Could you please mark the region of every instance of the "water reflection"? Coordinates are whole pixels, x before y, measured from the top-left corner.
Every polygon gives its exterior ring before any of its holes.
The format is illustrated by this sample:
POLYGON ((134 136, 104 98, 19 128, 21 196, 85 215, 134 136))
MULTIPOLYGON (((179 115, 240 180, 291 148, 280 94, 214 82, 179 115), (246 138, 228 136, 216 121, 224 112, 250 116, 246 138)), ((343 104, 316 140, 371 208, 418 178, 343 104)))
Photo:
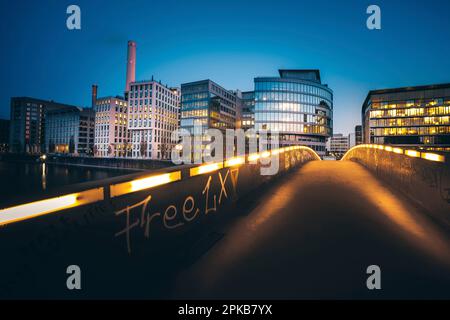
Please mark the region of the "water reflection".
POLYGON ((46 182, 46 174, 47 176, 46 167, 46 163, 42 163, 41 165, 42 169, 42 189, 45 190, 46 190, 47 187, 46 182))
POLYGON ((129 170, 80 167, 72 166, 57 165, 45 163, 24 163, 4 162, 0 161, 0 197, 0 206, 5 200, 19 196, 31 195, 39 192, 52 190, 66 185, 104 179, 111 177, 127 174, 134 172, 129 170))

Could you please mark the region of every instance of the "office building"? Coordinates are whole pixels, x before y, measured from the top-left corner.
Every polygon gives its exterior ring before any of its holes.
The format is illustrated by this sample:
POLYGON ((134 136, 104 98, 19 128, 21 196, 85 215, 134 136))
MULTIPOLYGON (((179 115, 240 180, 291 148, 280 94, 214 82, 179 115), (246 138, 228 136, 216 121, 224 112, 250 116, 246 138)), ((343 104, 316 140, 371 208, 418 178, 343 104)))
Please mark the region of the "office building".
POLYGON ((93 155, 94 139, 94 110, 91 108, 72 107, 63 108, 47 111, 46 116, 45 141, 46 149, 47 153, 60 153, 74 155, 93 155))
POLYGON ((9 140, 10 124, 10 120, 2 119, 0 119, 0 153, 8 152, 9 150, 9 140))
POLYGON ((450 150, 450 84, 433 85, 377 90, 370 91, 362 107, 363 138, 365 143, 383 144, 427 149, 432 150, 450 150))
POLYGON ((255 85, 255 129, 260 130, 279 131, 281 145, 303 145, 313 148, 320 156, 325 154, 326 139, 332 135, 333 121, 333 92, 327 85, 322 84, 319 70, 279 70, 279 77, 259 77, 254 79, 255 85))
POLYGON ((74 106, 58 103, 53 101, 49 101, 27 97, 11 97, 10 128, 10 151, 16 153, 40 154, 47 150, 45 143, 45 136, 46 114, 49 111, 68 108, 73 108, 74 106))
POLYGON ((177 88, 170 88, 160 83, 152 80, 131 83, 128 99, 128 128, 130 132, 132 147, 132 157, 136 158, 159 159, 170 159, 172 149, 174 145, 171 140, 171 133, 178 128, 179 120, 180 96, 180 90, 177 88))
POLYGON ((240 103, 240 99, 237 93, 225 89, 216 83, 210 80, 205 80, 196 82, 186 83, 181 85, 181 128, 186 129, 194 135, 194 127, 199 128, 197 134, 202 134, 207 128, 215 128, 224 131, 227 129, 234 129, 239 126, 240 103))
POLYGON ((130 136, 128 128, 128 114, 127 101, 121 97, 106 97, 96 99, 95 112, 95 130, 94 151, 94 155, 100 157, 124 157, 131 156, 131 151, 130 136))
POLYGON ((241 128, 245 130, 252 129, 254 128, 255 124, 255 92, 253 91, 250 91, 246 92, 242 92, 242 123, 241 128))
POLYGON ((363 138, 362 127, 361 125, 357 125, 356 127, 355 125, 355 145, 359 145, 363 143, 363 138))
POLYGON ((350 136, 346 136, 342 134, 334 134, 332 137, 328 138, 327 146, 327 150, 329 154, 333 156, 337 159, 341 159, 343 155, 347 152, 350 147, 350 136))

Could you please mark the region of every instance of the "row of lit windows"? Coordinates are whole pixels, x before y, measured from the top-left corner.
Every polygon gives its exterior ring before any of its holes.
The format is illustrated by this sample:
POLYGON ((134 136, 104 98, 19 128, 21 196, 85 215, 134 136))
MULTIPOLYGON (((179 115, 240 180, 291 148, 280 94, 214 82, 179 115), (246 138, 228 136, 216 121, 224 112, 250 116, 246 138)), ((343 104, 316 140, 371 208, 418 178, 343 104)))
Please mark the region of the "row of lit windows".
POLYGON ((427 107, 443 105, 450 105, 450 98, 439 98, 437 99, 427 99, 409 100, 405 101, 387 102, 376 102, 371 104, 371 109, 397 109, 401 108, 422 107, 427 107))
POLYGON ((183 118, 194 117, 207 117, 208 115, 208 110, 206 109, 197 109, 199 110, 182 111, 181 117, 183 118))
POLYGON ((289 112, 304 113, 308 113, 315 114, 316 112, 316 107, 312 105, 301 104, 297 103, 290 103, 270 102, 257 102, 255 106, 255 113, 257 113, 263 111, 280 111, 289 112))
POLYGON ((325 126, 313 125, 300 124, 286 123, 260 123, 256 122, 255 125, 255 130, 266 130, 277 131, 281 133, 286 132, 294 132, 300 134, 329 134, 330 130, 325 126))
POLYGON ((370 111, 370 118, 374 118, 397 117, 404 117, 425 116, 446 115, 450 115, 450 106, 442 106, 438 107, 418 108, 401 109, 381 110, 374 110, 370 111))
POLYGON ((312 115, 299 113, 290 113, 268 112, 263 112, 265 113, 260 112, 255 114, 255 120, 258 122, 274 121, 281 122, 305 122, 309 123, 316 122, 317 117, 312 115))
POLYGON ((318 97, 304 94, 291 93, 269 92, 257 92, 255 97, 256 102, 260 101, 283 102, 288 102, 307 103, 317 105, 325 103, 327 108, 331 108, 331 102, 318 97))
POLYGON ((432 125, 446 125, 450 124, 450 116, 443 116, 441 117, 428 117, 402 118, 384 119, 370 120, 370 127, 385 127, 390 126, 388 127, 399 126, 409 126, 432 125))
POLYGON ((431 127, 405 127, 383 128, 379 128, 371 129, 374 136, 385 136, 408 135, 427 135, 446 134, 450 134, 450 126, 435 126, 431 127))
POLYGON ((298 93, 299 92, 320 96, 325 98, 331 101, 333 98, 332 94, 327 90, 321 87, 305 84, 295 82, 281 81, 264 81, 258 80, 260 81, 255 81, 255 87, 256 95, 260 91, 278 91, 294 92, 298 93))

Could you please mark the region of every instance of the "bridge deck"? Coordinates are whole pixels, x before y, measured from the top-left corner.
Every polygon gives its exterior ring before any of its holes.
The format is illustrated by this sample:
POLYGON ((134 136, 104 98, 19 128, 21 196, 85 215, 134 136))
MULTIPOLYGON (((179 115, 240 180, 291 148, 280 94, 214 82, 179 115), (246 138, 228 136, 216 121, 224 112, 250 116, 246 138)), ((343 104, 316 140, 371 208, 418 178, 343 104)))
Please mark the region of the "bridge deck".
POLYGON ((436 224, 402 195, 386 186, 360 165, 352 162, 339 162, 313 161, 279 181, 263 193, 249 213, 222 230, 216 230, 226 235, 219 241, 193 265, 179 275, 174 296, 180 298, 370 298, 414 297, 431 298, 450 297, 450 239, 448 231, 436 224), (377 292, 366 290, 366 267, 374 264, 380 266, 382 274, 382 290, 377 292))

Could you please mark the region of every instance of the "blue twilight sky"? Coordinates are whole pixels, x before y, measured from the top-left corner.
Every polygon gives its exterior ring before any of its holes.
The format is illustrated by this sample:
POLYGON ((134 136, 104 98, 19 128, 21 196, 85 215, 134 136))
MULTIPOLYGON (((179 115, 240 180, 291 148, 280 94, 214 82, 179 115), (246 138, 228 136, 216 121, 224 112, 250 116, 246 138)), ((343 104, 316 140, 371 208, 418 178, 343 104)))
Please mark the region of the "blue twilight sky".
POLYGON ((153 76, 174 87, 182 83, 209 78, 229 89, 252 90, 254 76, 275 76, 279 68, 319 68, 323 79, 335 92, 334 132, 350 133, 360 121, 360 109, 369 89, 450 82, 450 0, 405 1, 393 0, 335 0, 331 1, 273 0, 163 0, 71 0, 20 0, 12 1, 0 0, 1 28, 0 118, 9 117, 9 100, 11 96, 30 96, 83 106, 90 105, 90 85, 95 83, 99 84, 99 96, 123 94, 125 75, 127 40, 132 39, 137 42, 137 79, 147 79, 153 76), (82 14, 82 31, 69 31, 66 27, 66 7, 71 4, 80 5, 82 14), (366 8, 371 4, 380 5, 382 12, 382 31, 371 31, 366 28, 366 8))

